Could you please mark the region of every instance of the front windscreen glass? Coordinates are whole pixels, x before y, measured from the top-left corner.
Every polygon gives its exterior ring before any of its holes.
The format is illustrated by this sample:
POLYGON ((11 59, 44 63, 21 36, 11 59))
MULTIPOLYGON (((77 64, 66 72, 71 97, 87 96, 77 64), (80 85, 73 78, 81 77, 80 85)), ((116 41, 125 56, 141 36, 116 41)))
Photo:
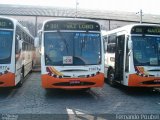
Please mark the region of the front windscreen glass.
POLYGON ((9 64, 11 61, 11 56, 12 46, 13 32, 11 31, 4 30, 0 30, 0 64, 9 64))
POLYGON ((133 54, 134 62, 135 66, 159 66, 160 64, 160 37, 146 36, 134 36, 132 37, 133 45, 133 54))
POLYGON ((44 35, 45 60, 45 64, 48 65, 71 65, 96 65, 101 63, 101 57, 100 59, 101 53, 100 49, 101 47, 101 42, 100 38, 101 38, 99 33, 93 33, 87 32, 89 33, 79 32, 46 32, 44 35))

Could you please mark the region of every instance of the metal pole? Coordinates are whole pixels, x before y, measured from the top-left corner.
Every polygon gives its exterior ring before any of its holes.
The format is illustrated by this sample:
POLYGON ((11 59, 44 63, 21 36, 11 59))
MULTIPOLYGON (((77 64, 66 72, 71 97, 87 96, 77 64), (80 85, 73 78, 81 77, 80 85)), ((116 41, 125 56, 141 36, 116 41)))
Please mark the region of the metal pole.
POLYGON ((37 26, 38 28, 37 20, 37 16, 35 16, 35 37, 37 37, 37 26))
POLYGON ((142 25, 142 8, 140 11, 140 22, 142 25))
POLYGON ((110 26, 110 19, 109 22, 109 31, 111 29, 110 26))
POLYGON ((76 10, 75 19, 77 17, 78 11, 78 3, 79 5, 78 0, 76 0, 76 10))
POLYGON ((135 14, 139 15, 140 19, 140 23, 142 24, 142 19, 143 13, 141 8, 140 11, 135 14))

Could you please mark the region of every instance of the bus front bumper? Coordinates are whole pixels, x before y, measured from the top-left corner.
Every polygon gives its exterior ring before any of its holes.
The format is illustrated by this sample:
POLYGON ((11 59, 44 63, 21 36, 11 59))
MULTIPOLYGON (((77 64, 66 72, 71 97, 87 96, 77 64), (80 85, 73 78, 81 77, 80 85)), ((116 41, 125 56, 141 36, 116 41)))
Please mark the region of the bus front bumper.
POLYGON ((129 74, 128 86, 135 87, 160 87, 160 77, 155 77, 151 76, 147 77, 138 75, 136 74, 131 74, 130 76, 129 74))
POLYGON ((104 74, 102 73, 100 73, 92 77, 84 78, 55 78, 51 76, 50 76, 47 74, 45 74, 41 76, 42 82, 42 87, 45 88, 53 88, 68 89, 81 89, 85 88, 98 87, 103 87, 104 83, 104 74))
POLYGON ((15 86, 15 74, 9 72, 5 74, 1 74, 0 77, 0 87, 10 87, 15 86))

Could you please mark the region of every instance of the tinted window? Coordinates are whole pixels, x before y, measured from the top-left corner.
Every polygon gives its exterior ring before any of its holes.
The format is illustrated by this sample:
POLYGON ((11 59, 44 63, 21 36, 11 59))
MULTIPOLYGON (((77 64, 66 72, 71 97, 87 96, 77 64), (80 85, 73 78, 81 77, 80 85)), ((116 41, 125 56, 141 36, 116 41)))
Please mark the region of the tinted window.
POLYGON ((45 33, 44 39, 45 51, 45 59, 46 65, 66 65, 64 62, 64 58, 66 58, 68 56, 72 58, 72 63, 71 61, 70 65, 83 65, 96 64, 100 64, 101 60, 100 56, 101 52, 100 51, 101 45, 100 34, 94 33, 80 33, 70 32, 66 33, 58 32, 48 32, 50 33, 45 33))
POLYGON ((9 64, 11 61, 11 56, 12 46, 13 32, 11 31, 4 30, 0 30, 0 64, 9 64))

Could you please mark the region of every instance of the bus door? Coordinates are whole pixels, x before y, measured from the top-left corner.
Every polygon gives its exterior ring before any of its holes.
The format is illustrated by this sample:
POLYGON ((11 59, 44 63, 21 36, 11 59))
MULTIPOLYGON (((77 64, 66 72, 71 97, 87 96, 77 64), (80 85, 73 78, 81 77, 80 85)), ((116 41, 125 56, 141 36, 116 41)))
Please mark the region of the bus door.
POLYGON ((115 80, 118 81, 122 81, 123 80, 124 66, 124 53, 125 39, 125 35, 119 35, 121 36, 117 36, 116 45, 115 60, 115 80))

